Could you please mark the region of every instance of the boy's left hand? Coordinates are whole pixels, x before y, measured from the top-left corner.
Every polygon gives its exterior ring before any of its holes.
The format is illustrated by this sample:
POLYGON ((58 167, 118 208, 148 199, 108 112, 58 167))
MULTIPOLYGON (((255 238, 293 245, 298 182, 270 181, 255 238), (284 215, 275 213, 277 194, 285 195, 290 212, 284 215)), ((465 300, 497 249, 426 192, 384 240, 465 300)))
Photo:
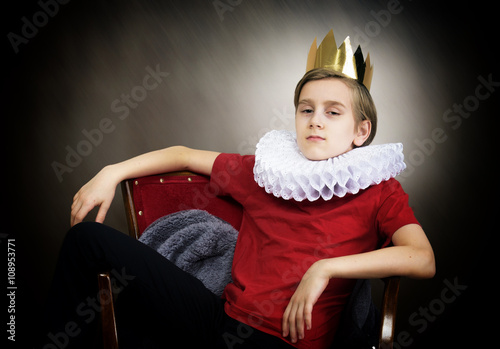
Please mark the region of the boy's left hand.
POLYGON ((324 269, 320 260, 313 264, 304 275, 283 314, 282 327, 282 333, 284 338, 290 335, 290 341, 295 344, 298 339, 304 339, 305 329, 310 330, 312 327, 312 309, 320 296, 328 285, 329 278, 324 269))

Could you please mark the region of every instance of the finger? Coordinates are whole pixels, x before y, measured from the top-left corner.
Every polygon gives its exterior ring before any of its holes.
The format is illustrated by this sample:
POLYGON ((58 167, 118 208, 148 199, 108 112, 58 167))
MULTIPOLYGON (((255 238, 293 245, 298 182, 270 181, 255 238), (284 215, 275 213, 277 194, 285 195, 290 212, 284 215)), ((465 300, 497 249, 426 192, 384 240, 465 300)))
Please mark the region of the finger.
POLYGON ((84 201, 81 197, 81 190, 74 195, 73 200, 71 207, 71 226, 75 225, 76 223, 76 216, 80 210, 84 203, 84 201))
POLYGON ((83 221, 83 220, 92 209, 93 209, 94 205, 92 204, 82 204, 76 212, 73 219, 72 224, 72 226, 77 224, 83 221))
POLYGON ((72 213, 74 209, 79 202, 79 193, 77 193, 73 198, 71 207, 72 213))
POLYGON ((289 332, 290 340, 292 343, 296 343, 297 341, 297 336, 296 317, 296 311, 297 313, 296 307, 292 307, 292 309, 290 313, 288 321, 289 327, 289 332))
POLYGON ((312 305, 307 304, 304 310, 304 320, 307 331, 308 329, 309 331, 312 327, 312 309, 313 309, 312 305))
POLYGON ((290 308, 290 304, 289 304, 286 309, 283 316, 282 323, 282 335, 283 337, 287 337, 289 334, 289 320, 290 308))
POLYGON ((71 208, 71 217, 70 222, 71 226, 74 226, 76 223, 76 217, 80 209, 82 204, 79 202, 74 202, 71 208))
POLYGON ((95 221, 102 224, 104 222, 105 218, 110 206, 109 204, 103 202, 100 207, 96 217, 95 221))
POLYGON ((84 216, 81 212, 83 211, 82 210, 81 208, 77 210, 72 216, 71 222, 71 226, 73 226, 79 223, 83 220, 84 216))
POLYGON ((303 339, 304 337, 304 308, 302 304, 298 306, 297 313, 295 324, 296 326, 296 331, 298 339, 303 339))
POLYGON ((74 213, 76 214, 72 214, 71 218, 71 222, 70 223, 71 227, 72 227, 77 224, 79 223, 77 216, 78 212, 74 213))

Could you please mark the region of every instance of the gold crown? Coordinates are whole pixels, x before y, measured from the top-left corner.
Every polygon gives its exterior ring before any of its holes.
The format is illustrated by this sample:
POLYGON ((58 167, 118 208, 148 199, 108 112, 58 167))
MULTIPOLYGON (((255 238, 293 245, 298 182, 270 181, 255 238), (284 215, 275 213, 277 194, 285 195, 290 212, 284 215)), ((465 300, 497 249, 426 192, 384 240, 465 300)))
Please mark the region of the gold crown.
POLYGON ((354 53, 352 49, 349 35, 338 49, 333 32, 331 29, 318 47, 315 39, 311 46, 308 56, 306 70, 307 72, 315 68, 328 68, 342 73, 352 78, 357 80, 362 83, 369 91, 373 74, 373 65, 370 65, 370 57, 368 53, 365 62, 364 60, 360 45, 354 53))

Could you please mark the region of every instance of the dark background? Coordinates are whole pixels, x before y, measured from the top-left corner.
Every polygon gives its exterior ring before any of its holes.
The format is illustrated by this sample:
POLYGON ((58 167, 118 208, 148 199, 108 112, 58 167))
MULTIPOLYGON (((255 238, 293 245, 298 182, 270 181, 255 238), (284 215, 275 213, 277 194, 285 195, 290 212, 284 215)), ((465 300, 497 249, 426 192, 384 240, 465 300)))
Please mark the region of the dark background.
MULTIPOLYGON (((16 238, 16 347, 27 347, 34 329, 40 326, 40 312, 48 290, 60 244, 69 226, 69 215, 73 194, 104 166, 153 150, 177 144, 225 152, 252 153, 259 137, 270 128, 293 129, 293 89, 304 72, 307 53, 315 36, 320 41, 332 27, 339 45, 347 35, 370 54, 375 67, 371 91, 379 112, 379 130, 374 143, 403 142, 408 169, 400 178, 416 214, 434 246, 438 272, 432 280, 402 280, 396 334, 400 338, 395 346, 416 348, 481 347, 495 340, 493 323, 498 310, 496 292, 497 197, 496 170, 500 86, 482 101, 474 97, 481 77, 500 82, 498 67, 498 22, 493 3, 470 2, 390 1, 224 1, 231 9, 219 15, 213 1, 73 1, 50 8, 51 14, 38 16, 40 28, 15 49, 9 41, 9 32, 22 36, 23 17, 33 24, 33 16, 44 9, 37 1, 20 1, 2 7, 2 154, 2 190, 4 194, 0 248, 5 257, 2 279, 7 279, 7 239, 16 238), (111 107, 113 102, 142 84, 148 66, 154 69, 170 73, 135 106, 124 120, 111 107), (105 119, 110 119, 114 127, 74 166, 59 179, 52 166, 55 161, 66 166, 67 147, 74 148, 105 119), (461 116, 446 111, 467 104, 461 116), (443 136, 438 143, 430 141, 438 128, 443 136), (450 284, 463 285, 461 290, 446 291, 450 284)), ((125 232, 127 228, 119 191, 105 223, 125 232)), ((2 341, 7 337, 8 298, 1 322, 2 341)))

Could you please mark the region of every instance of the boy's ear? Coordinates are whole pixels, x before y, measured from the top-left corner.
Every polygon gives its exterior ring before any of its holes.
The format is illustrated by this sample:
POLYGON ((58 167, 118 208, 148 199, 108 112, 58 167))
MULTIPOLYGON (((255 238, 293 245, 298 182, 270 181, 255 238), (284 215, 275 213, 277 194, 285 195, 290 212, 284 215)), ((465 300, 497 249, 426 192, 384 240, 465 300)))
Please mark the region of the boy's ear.
POLYGON ((371 132, 371 122, 368 120, 363 120, 358 124, 357 129, 357 133, 353 141, 353 142, 357 147, 362 146, 369 136, 371 132))

